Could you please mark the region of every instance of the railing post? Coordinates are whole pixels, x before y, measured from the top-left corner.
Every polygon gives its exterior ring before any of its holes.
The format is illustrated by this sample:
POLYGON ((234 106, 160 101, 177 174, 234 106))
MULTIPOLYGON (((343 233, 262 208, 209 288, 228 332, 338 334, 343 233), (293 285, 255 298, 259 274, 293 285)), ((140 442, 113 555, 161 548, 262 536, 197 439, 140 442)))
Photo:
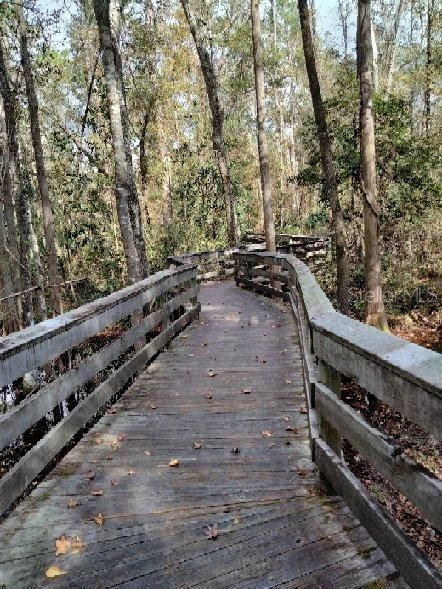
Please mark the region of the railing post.
MULTIPOLYGON (((331 366, 322 360, 318 358, 318 378, 320 382, 337 395, 338 398, 341 398, 341 375, 331 366)), ((332 449, 338 457, 342 457, 342 439, 339 431, 332 427, 324 415, 320 415, 320 435, 332 449)))

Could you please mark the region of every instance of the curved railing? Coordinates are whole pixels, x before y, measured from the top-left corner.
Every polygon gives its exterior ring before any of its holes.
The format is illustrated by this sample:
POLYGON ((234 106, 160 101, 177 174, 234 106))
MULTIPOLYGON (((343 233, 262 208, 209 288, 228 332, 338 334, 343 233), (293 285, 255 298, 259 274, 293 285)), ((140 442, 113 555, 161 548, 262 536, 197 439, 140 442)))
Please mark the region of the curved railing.
POLYGON ((441 587, 441 578, 423 554, 412 545, 405 535, 348 468, 342 458, 341 442, 344 437, 376 469, 422 512, 431 525, 440 530, 442 526, 442 482, 428 471, 405 455, 384 435, 371 426, 352 408, 341 400, 341 375, 348 377, 378 399, 392 407, 408 419, 439 439, 442 431, 441 398, 442 355, 380 331, 336 312, 306 265, 292 255, 236 252, 233 256, 236 263, 236 283, 264 294, 280 296, 288 301, 298 328, 302 356, 304 383, 308 412, 312 455, 322 476, 342 497, 412 587, 441 587))

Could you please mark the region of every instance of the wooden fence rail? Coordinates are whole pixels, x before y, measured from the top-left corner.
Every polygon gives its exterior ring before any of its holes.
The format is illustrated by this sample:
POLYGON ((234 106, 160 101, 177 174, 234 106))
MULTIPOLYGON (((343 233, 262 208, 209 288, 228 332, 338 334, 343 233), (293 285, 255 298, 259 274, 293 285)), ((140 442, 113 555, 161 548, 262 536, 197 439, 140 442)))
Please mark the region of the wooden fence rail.
POLYGON ((196 281, 198 267, 187 265, 174 270, 166 270, 103 298, 4 338, 0 340, 0 387, 10 384, 31 370, 41 367, 110 326, 132 317, 131 327, 95 353, 45 386, 0 417, 0 450, 11 444, 49 412, 97 376, 113 362, 132 349, 132 355, 123 357, 121 364, 104 376, 104 380, 37 443, 0 480, 0 514, 5 511, 73 437, 135 374, 144 369, 147 364, 173 337, 199 314, 200 305, 197 301, 198 287, 196 281), (146 335, 155 332, 156 336, 146 339, 146 335), (147 306, 151 307, 148 313, 143 313, 147 306))
POLYGON ((353 409, 340 399, 341 375, 344 375, 440 440, 442 427, 441 396, 442 355, 380 331, 336 312, 307 266, 293 255, 252 252, 237 252, 233 254, 236 264, 236 283, 264 294, 278 296, 288 301, 298 328, 303 362, 304 385, 308 409, 312 455, 322 476, 339 493, 408 582, 414 587, 441 587, 441 577, 425 557, 411 542, 348 468, 342 457, 341 443, 343 437, 410 501, 418 507, 432 526, 442 530, 442 481, 405 455, 384 435, 371 426, 353 409))

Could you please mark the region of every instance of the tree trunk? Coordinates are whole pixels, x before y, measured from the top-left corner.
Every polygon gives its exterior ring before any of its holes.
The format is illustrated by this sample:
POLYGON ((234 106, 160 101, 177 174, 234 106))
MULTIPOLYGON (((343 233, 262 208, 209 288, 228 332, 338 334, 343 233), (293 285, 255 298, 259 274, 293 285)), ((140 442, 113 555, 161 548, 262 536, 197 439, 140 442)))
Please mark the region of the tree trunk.
POLYGON ((384 308, 382 289, 379 243, 379 230, 377 192, 375 138, 372 97, 373 93, 373 86, 371 28, 371 0, 358 0, 357 41, 357 59, 360 90, 360 144, 364 224, 365 268, 367 299, 367 305, 366 322, 383 330, 389 330, 384 308))
POLYGON ((132 183, 131 171, 126 155, 126 144, 123 121, 121 87, 118 79, 116 49, 113 40, 111 31, 109 9, 109 0, 94 0, 94 9, 99 32, 100 43, 106 87, 114 155, 115 175, 115 186, 117 211, 126 263, 129 283, 134 283, 142 279, 142 274, 139 256, 135 242, 131 219, 129 203, 131 197, 132 183))
POLYGON ((53 214, 49 191, 47 175, 45 166, 40 127, 38 103, 28 48, 27 35, 27 26, 24 18, 22 4, 16 4, 16 10, 19 26, 20 49, 21 63, 24 75, 31 129, 31 134, 37 173, 37 178, 42 205, 43 222, 46 248, 49 280, 51 284, 56 285, 51 290, 51 302, 54 314, 59 314, 63 312, 60 287, 58 286, 61 282, 58 267, 58 261, 53 214))
POLYGON ((137 251, 139 262, 139 269, 140 277, 144 278, 148 276, 149 270, 141 218, 141 210, 138 193, 136 186, 132 157, 130 137, 130 129, 129 118, 127 109, 126 94, 123 75, 123 68, 120 47, 120 4, 119 0, 107 0, 108 4, 109 15, 110 31, 113 49, 116 78, 119 86, 119 91, 121 118, 127 167, 128 180, 130 189, 129 194, 129 212, 134 242, 137 251))
POLYGON ((387 73, 387 81, 386 88, 387 94, 390 94, 392 89, 396 55, 397 47, 397 40, 403 9, 405 4, 404 0, 398 0, 398 4, 395 16, 389 50, 388 54, 387 73))
POLYGON ((428 136, 431 128, 431 102, 432 82, 433 56, 432 39, 434 15, 434 0, 427 0, 427 35, 426 56, 425 79, 424 108, 424 123, 426 135, 428 136))
POLYGON ((231 179, 230 168, 224 138, 224 115, 221 104, 218 89, 218 82, 213 62, 208 50, 204 45, 202 32, 198 23, 191 13, 188 0, 180 0, 196 47, 205 83, 208 100, 212 118, 212 138, 213 148, 218 168, 222 181, 227 217, 228 234, 230 245, 237 245, 239 242, 239 231, 236 208, 236 200, 231 179))
POLYGON ((256 105, 257 117, 257 132, 263 206, 264 220, 264 229, 266 241, 266 247, 268 251, 276 251, 274 218, 269 159, 268 149, 265 128, 265 98, 264 79, 263 52, 261 36, 261 24, 259 10, 259 0, 251 0, 252 32, 252 36, 255 82, 256 105))
MULTIPOLYGON (((17 136, 17 111, 15 98, 11 90, 2 47, 0 43, 0 91, 3 101, 8 138, 9 158, 9 168, 16 213, 19 238, 19 258, 20 264, 16 263, 20 276, 20 289, 25 291, 31 287, 31 271, 30 262, 31 258, 30 237, 31 220, 29 207, 27 201, 27 194, 23 182, 17 136)), ((33 323, 32 300, 31 292, 23 295, 22 302, 22 314, 21 323, 25 328, 33 323)))
POLYGON ((305 60, 316 125, 318 133, 325 192, 330 203, 334 235, 335 255, 337 271, 337 298, 339 310, 347 315, 349 309, 348 292, 348 265, 346 243, 345 224, 339 200, 338 187, 332 155, 331 139, 329 135, 326 117, 326 113, 322 98, 320 85, 317 71, 312 34, 311 35, 309 13, 307 0, 298 0, 298 5, 302 35, 305 60))

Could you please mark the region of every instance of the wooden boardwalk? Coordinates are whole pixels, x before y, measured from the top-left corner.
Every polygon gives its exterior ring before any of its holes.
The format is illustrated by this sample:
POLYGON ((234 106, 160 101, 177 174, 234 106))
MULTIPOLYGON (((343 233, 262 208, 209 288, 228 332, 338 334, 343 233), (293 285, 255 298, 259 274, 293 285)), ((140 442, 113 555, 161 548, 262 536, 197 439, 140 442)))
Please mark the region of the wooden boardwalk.
POLYGON ((0 528, 0 585, 10 588, 48 586, 97 588, 119 586, 152 588, 210 587, 223 589, 294 588, 406 587, 395 575, 394 568, 339 499, 321 496, 317 488, 317 474, 311 461, 301 376, 301 361, 291 317, 281 305, 236 287, 231 281, 201 286, 202 313, 134 383, 115 406, 78 443, 0 528), (55 565, 64 575, 48 579, 44 573, 55 565), (169 466, 174 459, 179 466, 169 466))

